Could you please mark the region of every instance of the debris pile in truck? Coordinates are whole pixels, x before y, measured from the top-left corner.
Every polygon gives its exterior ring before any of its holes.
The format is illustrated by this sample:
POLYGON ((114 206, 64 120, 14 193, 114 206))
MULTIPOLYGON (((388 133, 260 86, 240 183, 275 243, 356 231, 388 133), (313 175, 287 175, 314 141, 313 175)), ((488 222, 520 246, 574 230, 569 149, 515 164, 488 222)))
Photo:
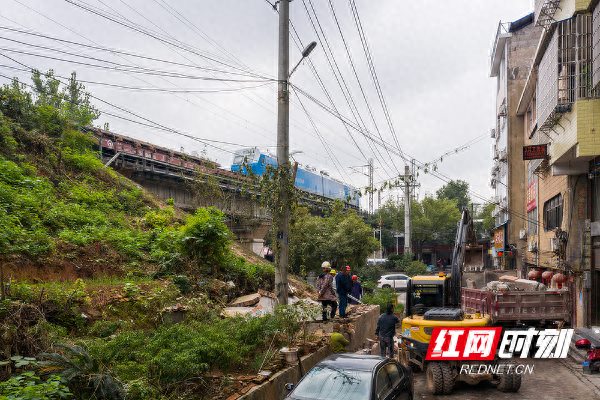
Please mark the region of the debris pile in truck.
POLYGON ((553 287, 549 287, 543 283, 533 280, 517 278, 513 276, 506 275, 499 277, 499 280, 490 281, 481 289, 485 291, 497 292, 518 291, 545 291, 550 290, 554 291, 559 290, 566 290, 566 288, 561 289, 557 289, 553 287))

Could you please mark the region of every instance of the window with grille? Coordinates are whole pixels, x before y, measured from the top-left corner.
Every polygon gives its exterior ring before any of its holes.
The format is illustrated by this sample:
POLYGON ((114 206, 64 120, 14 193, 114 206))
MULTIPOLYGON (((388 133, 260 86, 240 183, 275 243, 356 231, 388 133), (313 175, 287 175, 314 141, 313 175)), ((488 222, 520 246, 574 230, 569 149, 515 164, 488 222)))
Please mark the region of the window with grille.
POLYGON ((544 203, 544 226, 545 230, 552 230, 561 227, 562 220, 563 214, 563 202, 562 195, 559 194, 544 203))
POLYGON ((528 235, 529 237, 537 235, 538 231, 537 210, 538 209, 533 209, 527 213, 527 219, 528 235))

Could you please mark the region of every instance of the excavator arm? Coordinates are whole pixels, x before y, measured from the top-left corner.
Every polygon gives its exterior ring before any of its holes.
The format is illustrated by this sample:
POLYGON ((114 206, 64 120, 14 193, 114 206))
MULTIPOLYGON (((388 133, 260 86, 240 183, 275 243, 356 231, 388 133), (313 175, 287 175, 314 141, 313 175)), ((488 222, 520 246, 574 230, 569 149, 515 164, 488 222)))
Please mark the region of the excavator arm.
POLYGON ((448 299, 449 305, 455 307, 460 307, 461 299, 461 290, 462 272, 465 260, 466 245, 474 240, 473 221, 467 209, 463 209, 461 218, 457 225, 457 229, 452 261, 450 276, 448 299))

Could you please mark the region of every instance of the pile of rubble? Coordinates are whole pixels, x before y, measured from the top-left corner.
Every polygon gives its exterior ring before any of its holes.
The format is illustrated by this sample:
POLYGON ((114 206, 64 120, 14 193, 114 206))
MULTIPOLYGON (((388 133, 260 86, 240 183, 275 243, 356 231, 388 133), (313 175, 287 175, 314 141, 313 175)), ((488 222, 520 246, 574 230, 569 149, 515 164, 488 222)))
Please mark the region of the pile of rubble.
MULTIPOLYGON (((227 307, 223 310, 222 315, 226 317, 243 316, 262 316, 268 314, 273 313, 277 303, 277 299, 275 294, 266 290, 258 289, 257 293, 250 294, 239 297, 230 302, 227 307)), ((299 285, 292 285, 290 284, 288 288, 289 297, 288 304, 293 304, 301 301, 316 304, 321 304, 313 299, 313 293, 299 285)))
POLYGON ((514 276, 507 275, 499 276, 499 280, 495 281, 491 281, 486 284, 487 285, 481 289, 483 290, 495 292, 516 291, 545 291, 550 289, 544 284, 534 280, 525 279, 521 279, 514 276))

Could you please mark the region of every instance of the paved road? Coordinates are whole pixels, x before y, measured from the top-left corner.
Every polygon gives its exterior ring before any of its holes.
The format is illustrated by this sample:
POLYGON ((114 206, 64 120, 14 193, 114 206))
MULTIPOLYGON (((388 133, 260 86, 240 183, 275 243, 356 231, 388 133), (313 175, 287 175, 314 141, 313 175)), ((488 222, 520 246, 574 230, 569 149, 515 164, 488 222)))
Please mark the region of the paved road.
POLYGON ((415 373, 415 399, 453 399, 470 400, 533 399, 537 400, 556 399, 564 399, 583 400, 600 399, 600 375, 587 376, 580 373, 580 367, 570 360, 535 360, 534 374, 523 376, 522 387, 518 393, 502 393, 488 383, 484 382, 476 386, 472 386, 462 383, 458 384, 453 393, 447 396, 435 396, 430 394, 426 388, 425 377, 423 373, 415 373))

